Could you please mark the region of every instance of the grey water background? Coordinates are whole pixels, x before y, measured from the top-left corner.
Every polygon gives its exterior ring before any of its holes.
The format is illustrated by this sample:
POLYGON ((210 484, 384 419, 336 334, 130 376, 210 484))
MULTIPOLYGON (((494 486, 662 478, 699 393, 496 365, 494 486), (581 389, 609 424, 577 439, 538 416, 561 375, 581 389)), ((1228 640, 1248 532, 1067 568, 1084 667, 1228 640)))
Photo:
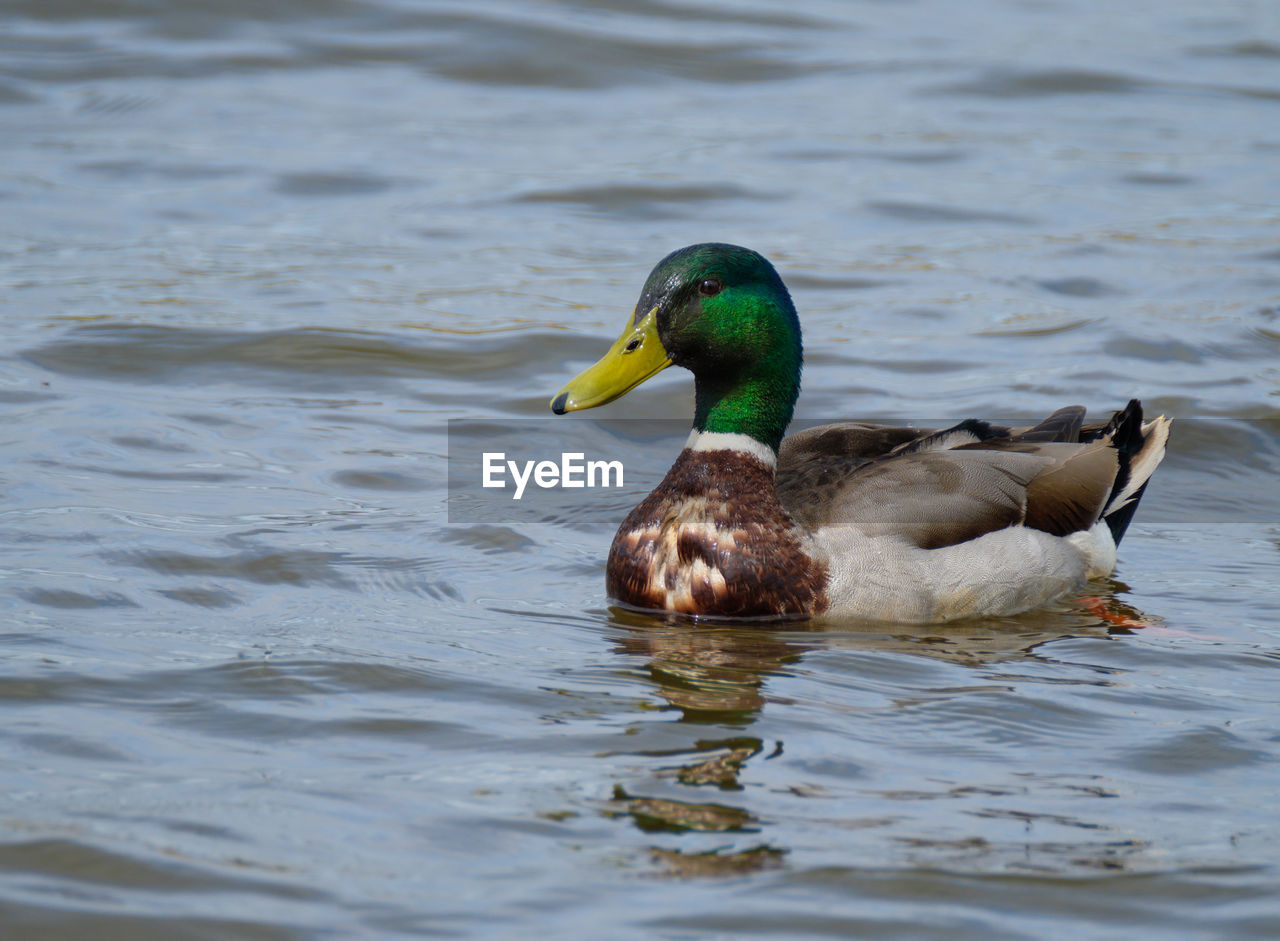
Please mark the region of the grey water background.
MULTIPOLYGON (((1280 520, 1274 511, 1280 428, 1280 7, 1267 2, 715 2, 539 2, 10 0, 0 14, 0 934, 7 937, 250 938, 379 937, 783 938, 1275 938, 1279 933, 1280 520), (1177 419, 1170 454, 1097 597, 1014 618, 917 630, 870 624, 696 629, 611 609, 603 595, 603 557, 633 494, 599 492, 535 515, 449 521, 449 420, 525 442, 552 394, 614 339, 654 261, 702 239, 741 242, 768 254, 793 290, 807 338, 801 419, 1031 417, 1077 401, 1101 417, 1133 395, 1177 419)), ((671 369, 600 416, 676 420, 690 412, 689 378, 671 369)), ((634 441, 644 473, 659 474, 677 445, 634 441)))

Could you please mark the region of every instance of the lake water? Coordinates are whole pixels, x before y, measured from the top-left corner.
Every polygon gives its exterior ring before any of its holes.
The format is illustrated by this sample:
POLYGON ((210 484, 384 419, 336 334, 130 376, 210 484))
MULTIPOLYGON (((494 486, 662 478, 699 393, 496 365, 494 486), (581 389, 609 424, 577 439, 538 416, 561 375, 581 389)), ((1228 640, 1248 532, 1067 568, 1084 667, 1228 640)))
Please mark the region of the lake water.
POLYGON ((541 2, 12 0, 0 28, 0 927, 5 938, 567 937, 572 938, 1276 938, 1280 919, 1280 5, 1263 2, 801 2, 546 0, 541 2), (548 397, 614 339, 653 263, 673 248, 707 239, 747 244, 775 260, 800 309, 808 350, 800 419, 1035 418, 1074 402, 1101 416, 1133 396, 1176 419, 1170 452, 1124 542, 1117 577, 1052 609, 1009 619, 912 630, 872 624, 704 629, 611 610, 603 592, 603 559, 616 522, 676 453, 671 435, 613 419, 686 420, 692 382, 674 369, 596 416, 551 418, 548 397), (627 487, 560 501, 457 500, 463 452, 494 435, 513 451, 574 445, 627 462, 627 487))

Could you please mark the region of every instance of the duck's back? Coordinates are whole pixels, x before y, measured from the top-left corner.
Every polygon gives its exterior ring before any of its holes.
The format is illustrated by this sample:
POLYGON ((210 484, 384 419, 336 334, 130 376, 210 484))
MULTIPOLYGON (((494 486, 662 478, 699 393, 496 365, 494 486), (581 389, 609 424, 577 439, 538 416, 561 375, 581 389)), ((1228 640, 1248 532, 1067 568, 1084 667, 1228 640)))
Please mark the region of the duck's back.
POLYGON ((781 445, 775 485, 781 503, 804 530, 812 532, 828 526, 856 526, 869 535, 895 535, 922 549, 952 545, 1010 525, 1025 525, 1060 537, 1089 528, 1102 517, 1119 479, 1126 476, 1131 453, 1142 449, 1141 409, 1133 402, 1106 425, 1083 426, 1084 409, 1078 406, 1063 407, 1035 426, 1018 430, 971 419, 940 431, 850 423, 821 426, 785 438, 781 445))

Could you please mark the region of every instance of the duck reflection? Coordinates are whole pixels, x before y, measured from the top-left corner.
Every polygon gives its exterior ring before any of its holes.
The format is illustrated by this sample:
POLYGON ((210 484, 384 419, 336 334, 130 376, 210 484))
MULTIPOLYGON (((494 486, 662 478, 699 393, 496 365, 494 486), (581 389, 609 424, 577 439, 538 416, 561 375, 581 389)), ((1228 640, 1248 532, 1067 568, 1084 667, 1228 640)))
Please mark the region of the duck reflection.
MULTIPOLYGON (((660 797, 633 793, 617 785, 604 813, 629 818, 635 826, 649 834, 717 833, 728 837, 767 832, 767 825, 747 806, 703 800, 681 800, 671 796, 669 783, 724 792, 745 792, 741 776, 750 763, 782 753, 783 744, 748 734, 766 706, 788 700, 769 692, 769 679, 795 667, 811 650, 839 648, 930 657, 972 667, 1026 660, 1052 660, 1045 647, 1057 640, 1127 634, 1154 623, 1114 596, 1125 587, 1112 581, 1100 596, 1080 599, 1067 606, 1011 617, 921 628, 860 622, 819 625, 804 621, 777 628, 698 623, 670 615, 656 615, 623 608, 610 608, 611 622, 616 628, 615 653, 646 658, 645 669, 657 695, 680 713, 678 722, 729 734, 700 736, 680 749, 643 751, 645 757, 671 761, 653 769, 653 789, 666 792, 660 797)), ((788 849, 757 842, 746 847, 724 846, 710 851, 651 846, 652 857, 668 875, 682 877, 727 875, 781 865, 788 849)))
POLYGON ((1069 605, 1014 616, 921 627, 868 622, 798 622, 779 628, 698 623, 674 615, 654 614, 616 607, 610 609, 611 623, 626 630, 617 640, 615 652, 648 657, 647 669, 659 696, 682 712, 682 721, 746 728, 770 699, 766 694, 767 678, 799 662, 809 650, 835 648, 925 656, 973 667, 1026 659, 1050 659, 1039 649, 1060 639, 1124 635, 1158 624, 1115 596, 1127 587, 1112 580, 1099 595, 1077 599, 1069 605))
POLYGON ((659 695, 684 713, 681 721, 742 727, 749 725, 766 702, 762 691, 767 677, 785 668, 815 646, 796 639, 802 634, 756 629, 696 625, 688 621, 619 608, 611 608, 612 622, 627 629, 618 640, 616 652, 649 657, 647 669, 659 695))

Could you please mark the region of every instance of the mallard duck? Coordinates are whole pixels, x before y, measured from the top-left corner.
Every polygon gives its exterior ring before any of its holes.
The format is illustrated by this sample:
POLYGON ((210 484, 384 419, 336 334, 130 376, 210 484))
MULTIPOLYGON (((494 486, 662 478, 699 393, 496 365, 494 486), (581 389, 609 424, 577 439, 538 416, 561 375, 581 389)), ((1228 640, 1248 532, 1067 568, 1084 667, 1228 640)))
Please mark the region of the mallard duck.
POLYGON ((573 379, 550 402, 555 414, 605 405, 672 364, 690 369, 696 382, 691 436, 664 479, 622 522, 609 551, 606 573, 608 595, 627 606, 717 617, 853 617, 920 624, 1016 613, 1049 603, 1114 569, 1117 546, 1166 447, 1170 422, 1163 416, 1144 422, 1140 402, 1132 400, 1106 423, 1086 425, 1082 406, 1063 407, 1033 427, 1015 430, 972 419, 938 431, 848 422, 812 428, 784 438, 800 389, 802 346, 798 317, 784 282, 764 256, 743 247, 708 242, 674 251, 655 266, 621 335, 601 360, 573 379))

